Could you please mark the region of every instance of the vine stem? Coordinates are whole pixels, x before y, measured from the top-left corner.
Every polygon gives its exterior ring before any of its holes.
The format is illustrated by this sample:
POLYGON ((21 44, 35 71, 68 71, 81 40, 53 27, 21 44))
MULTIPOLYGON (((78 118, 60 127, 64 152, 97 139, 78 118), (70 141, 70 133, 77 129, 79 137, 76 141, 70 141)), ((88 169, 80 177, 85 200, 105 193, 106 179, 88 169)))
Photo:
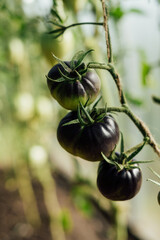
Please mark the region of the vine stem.
POLYGON ((110 64, 106 65, 102 63, 90 63, 86 66, 89 68, 98 69, 103 69, 109 71, 115 82, 118 89, 118 91, 120 99, 121 107, 108 107, 107 110, 109 112, 122 112, 124 113, 130 118, 140 131, 142 133, 143 137, 148 137, 149 139, 149 140, 148 144, 152 147, 159 157, 160 157, 160 149, 158 146, 158 145, 155 140, 150 131, 144 122, 132 112, 127 103, 125 96, 121 87, 121 86, 117 85, 117 81, 118 75, 115 70, 114 67, 110 64))
POLYGON ((143 137, 148 137, 149 139, 148 144, 152 147, 159 157, 160 157, 160 150, 155 140, 150 131, 144 122, 131 111, 127 105, 126 106, 118 107, 108 107, 107 111, 110 112, 114 111, 115 112, 122 112, 126 114, 134 123, 140 131, 142 133, 143 137))
POLYGON ((106 44, 107 49, 107 53, 108 63, 112 63, 112 49, 111 45, 110 36, 108 24, 108 12, 106 7, 105 0, 101 0, 102 4, 103 16, 104 21, 103 24, 105 32, 106 44))
POLYGON ((127 104, 125 96, 123 92, 120 78, 119 74, 116 72, 114 66, 111 64, 106 65, 102 63, 90 63, 86 66, 89 68, 97 69, 101 69, 109 71, 114 80, 118 90, 119 98, 120 102, 122 105, 127 104))

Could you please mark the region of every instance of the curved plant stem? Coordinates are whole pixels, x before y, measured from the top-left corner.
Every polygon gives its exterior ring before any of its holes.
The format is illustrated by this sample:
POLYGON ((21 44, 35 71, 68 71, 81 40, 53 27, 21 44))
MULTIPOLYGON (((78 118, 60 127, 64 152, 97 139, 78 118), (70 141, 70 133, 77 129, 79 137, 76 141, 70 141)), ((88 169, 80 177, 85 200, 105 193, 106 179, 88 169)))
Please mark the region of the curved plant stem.
POLYGON ((113 78, 116 84, 118 90, 121 106, 122 107, 110 107, 106 110, 109 112, 113 111, 118 112, 122 112, 126 114, 134 123, 140 131, 144 137, 148 137, 149 138, 149 142, 148 143, 154 150, 157 154, 159 157, 160 155, 160 150, 157 143, 156 142, 150 131, 143 121, 134 114, 131 110, 128 105, 124 94, 120 83, 120 79, 114 68, 111 64, 106 65, 101 63, 89 63, 87 67, 90 68, 99 69, 103 69, 109 71, 113 78))
POLYGON ((127 105, 125 105, 121 107, 108 107, 108 112, 114 111, 115 112, 122 112, 126 114, 134 123, 142 134, 144 138, 145 137, 148 137, 149 139, 148 143, 154 150, 157 154, 159 157, 160 155, 160 150, 155 140, 150 131, 144 122, 138 117, 133 113, 127 105))
POLYGON ((98 69, 103 69, 109 71, 114 80, 117 87, 119 96, 120 102, 122 105, 127 104, 126 101, 125 94, 124 96, 123 90, 121 84, 120 76, 119 75, 116 71, 113 65, 111 64, 106 65, 102 63, 89 63, 87 67, 89 68, 98 69))

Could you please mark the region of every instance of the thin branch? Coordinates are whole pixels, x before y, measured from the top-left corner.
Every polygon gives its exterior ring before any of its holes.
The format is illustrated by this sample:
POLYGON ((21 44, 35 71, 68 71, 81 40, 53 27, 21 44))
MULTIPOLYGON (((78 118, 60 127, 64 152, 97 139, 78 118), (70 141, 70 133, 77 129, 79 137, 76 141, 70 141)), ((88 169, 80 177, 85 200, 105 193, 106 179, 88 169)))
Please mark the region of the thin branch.
POLYGON ((104 26, 105 34, 106 41, 107 53, 108 63, 112 63, 112 49, 111 45, 110 36, 108 24, 108 12, 106 7, 105 0, 101 0, 102 2, 103 17, 104 21, 103 26, 104 26))
POLYGON ((66 29, 77 26, 82 25, 96 25, 103 26, 103 23, 101 22, 83 22, 79 23, 76 23, 66 26, 66 29))
POLYGON ((120 77, 119 75, 115 70, 113 66, 113 65, 110 64, 106 65, 101 63, 95 64, 97 63, 89 63, 87 67, 90 68, 97 69, 95 68, 99 69, 103 69, 109 71, 114 80, 118 90, 119 98, 120 102, 122 105, 127 104, 126 101, 125 95, 124 94, 122 88, 120 77))
POLYGON ((152 147, 159 157, 160 157, 160 150, 155 140, 150 131, 144 122, 131 111, 127 106, 122 106, 124 107, 108 107, 107 111, 110 112, 114 111, 115 112, 122 112, 126 114, 134 123, 140 131, 144 137, 148 137, 149 139, 148 144, 152 147))

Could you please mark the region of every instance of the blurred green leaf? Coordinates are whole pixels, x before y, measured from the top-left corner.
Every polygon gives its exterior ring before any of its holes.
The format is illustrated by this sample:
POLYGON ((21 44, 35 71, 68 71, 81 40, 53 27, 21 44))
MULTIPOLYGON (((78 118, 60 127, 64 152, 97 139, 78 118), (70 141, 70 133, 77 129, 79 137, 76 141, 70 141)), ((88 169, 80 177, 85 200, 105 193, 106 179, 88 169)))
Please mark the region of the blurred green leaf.
POLYGON ((67 210, 69 209, 63 209, 63 210, 60 216, 60 221, 62 225, 65 232, 70 232, 72 229, 72 224, 73 226, 72 221, 72 219, 69 211, 67 210))
POLYGON ((152 96, 152 99, 155 103, 160 104, 160 97, 154 96, 152 96))
POLYGON ((126 12, 129 13, 133 13, 140 14, 144 14, 144 11, 140 9, 134 8, 131 9, 126 12))
POLYGON ((132 8, 126 11, 119 5, 115 7, 111 7, 110 12, 110 16, 116 21, 120 20, 124 15, 131 13, 140 14, 145 14, 143 13, 145 12, 140 9, 136 8, 132 8))
POLYGON ((83 186, 75 186, 73 190, 72 191, 72 196, 75 204, 78 209, 86 215, 84 216, 91 217, 93 213, 93 208, 91 203, 87 197, 84 188, 83 190, 83 186))
POLYGON ((143 105, 144 102, 143 99, 135 97, 131 94, 129 92, 125 92, 125 95, 127 99, 130 103, 134 105, 139 106, 143 105))
POLYGON ((74 201, 78 209, 82 211, 86 216, 92 216, 93 210, 91 203, 83 196, 78 195, 78 197, 77 195, 74 199, 74 201))
POLYGON ((125 13, 123 9, 119 6, 114 8, 112 7, 110 10, 110 16, 116 21, 120 20, 124 15, 125 13))
POLYGON ((148 84, 148 77, 150 73, 151 69, 151 67, 147 62, 143 61, 141 63, 141 76, 142 84, 143 86, 147 86, 148 84))

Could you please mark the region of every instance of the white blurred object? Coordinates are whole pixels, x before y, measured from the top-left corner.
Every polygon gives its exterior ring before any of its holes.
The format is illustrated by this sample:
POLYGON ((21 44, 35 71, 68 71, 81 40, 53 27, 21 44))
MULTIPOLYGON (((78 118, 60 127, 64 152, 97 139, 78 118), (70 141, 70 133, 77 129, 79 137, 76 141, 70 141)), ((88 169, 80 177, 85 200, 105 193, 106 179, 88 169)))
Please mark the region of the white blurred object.
POLYGON ((34 113, 34 100, 31 94, 27 92, 23 92, 25 93, 21 93, 16 96, 14 102, 16 110, 16 115, 18 119, 24 121, 29 120, 33 117, 34 113))
POLYGON ((24 12, 28 17, 39 16, 43 16, 47 15, 50 11, 51 8, 53 4, 52 0, 44 0, 46 1, 40 0, 22 0, 22 7, 24 12))
POLYGON ((44 147, 43 147, 39 145, 35 145, 31 147, 29 151, 29 158, 32 164, 36 166, 38 165, 39 166, 44 166, 42 165, 46 164, 48 157, 47 152, 44 147))
POLYGON ((17 38, 13 38, 13 40, 12 38, 9 44, 10 56, 12 62, 18 64, 18 65, 22 64, 23 61, 25 56, 25 52, 24 45, 21 39, 17 38))
POLYGON ((46 97, 44 96, 40 97, 39 97, 36 102, 36 107, 37 113, 40 114, 38 115, 44 119, 51 119, 53 116, 53 105, 51 101, 46 97))

